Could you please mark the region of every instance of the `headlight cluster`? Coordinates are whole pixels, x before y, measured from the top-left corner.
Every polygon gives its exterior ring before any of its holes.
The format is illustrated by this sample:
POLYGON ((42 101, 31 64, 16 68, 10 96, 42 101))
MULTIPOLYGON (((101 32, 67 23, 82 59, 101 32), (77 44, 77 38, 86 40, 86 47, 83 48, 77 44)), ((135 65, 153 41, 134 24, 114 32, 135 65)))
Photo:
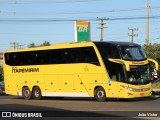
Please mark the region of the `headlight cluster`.
POLYGON ((146 88, 138 89, 126 86, 122 85, 120 86, 123 87, 125 89, 127 89, 131 91, 138 92, 144 92, 150 90, 152 88, 146 88))
POLYGON ((129 78, 129 82, 133 82, 136 81, 135 77, 130 76, 132 77, 129 78))
POLYGON ((133 91, 133 88, 126 86, 121 85, 121 87, 122 87, 126 89, 133 91))

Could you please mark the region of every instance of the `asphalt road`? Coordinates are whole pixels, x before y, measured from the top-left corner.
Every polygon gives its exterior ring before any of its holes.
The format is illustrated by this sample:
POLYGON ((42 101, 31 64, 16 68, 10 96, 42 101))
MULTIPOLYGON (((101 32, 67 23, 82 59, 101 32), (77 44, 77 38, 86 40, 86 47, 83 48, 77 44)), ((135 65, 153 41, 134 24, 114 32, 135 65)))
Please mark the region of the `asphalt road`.
POLYGON ((9 112, 22 113, 29 112, 42 113, 41 117, 107 117, 132 117, 137 118, 135 117, 141 118, 145 117, 149 118, 153 117, 154 119, 156 117, 160 118, 160 98, 159 96, 155 96, 148 98, 128 99, 130 100, 125 101, 121 101, 116 99, 109 99, 105 102, 98 102, 91 98, 65 98, 61 99, 49 98, 45 98, 41 100, 25 100, 21 97, 11 96, 2 95, 4 96, 0 96, 0 111, 2 112, 6 111, 9 112))

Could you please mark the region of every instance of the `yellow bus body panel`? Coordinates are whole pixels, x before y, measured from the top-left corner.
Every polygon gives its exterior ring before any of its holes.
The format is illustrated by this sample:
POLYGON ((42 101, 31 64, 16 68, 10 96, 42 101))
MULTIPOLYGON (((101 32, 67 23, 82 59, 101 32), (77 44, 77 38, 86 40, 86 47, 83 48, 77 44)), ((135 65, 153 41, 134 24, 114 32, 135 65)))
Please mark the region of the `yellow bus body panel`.
MULTIPOLYGON (((151 84, 143 85, 137 86, 139 85, 129 85, 126 83, 119 82, 111 80, 109 77, 106 69, 100 54, 98 50, 95 45, 91 42, 83 42, 79 43, 71 43, 59 44, 51 46, 45 47, 29 48, 17 50, 9 50, 4 53, 15 52, 29 51, 44 50, 52 49, 69 48, 73 48, 89 46, 93 46, 98 58, 99 62, 100 62, 100 66, 92 64, 87 63, 67 64, 59 64, 39 65, 17 66, 10 66, 5 64, 5 59, 3 63, 4 65, 4 74, 5 90, 6 94, 23 96, 22 95, 22 89, 24 86, 28 86, 30 90, 31 91, 32 91, 34 86, 38 86, 41 90, 42 94, 42 96, 58 96, 81 97, 94 97, 94 91, 96 87, 103 87, 105 91, 108 98, 131 98, 149 96, 151 95, 151 88, 151 84), (127 87, 131 87, 138 91, 133 91, 123 88, 124 86, 127 87), (28 70, 33 71, 35 72, 24 72, 28 70), (146 91, 144 90, 148 88, 150 88, 146 91)), ((125 63, 131 65, 135 63, 133 62, 128 62, 130 63, 125 63)), ((143 64, 148 63, 148 61, 143 61, 143 64)), ((111 60, 118 63, 120 63, 116 60, 111 60)), ((120 60, 124 63, 125 61, 120 60)))

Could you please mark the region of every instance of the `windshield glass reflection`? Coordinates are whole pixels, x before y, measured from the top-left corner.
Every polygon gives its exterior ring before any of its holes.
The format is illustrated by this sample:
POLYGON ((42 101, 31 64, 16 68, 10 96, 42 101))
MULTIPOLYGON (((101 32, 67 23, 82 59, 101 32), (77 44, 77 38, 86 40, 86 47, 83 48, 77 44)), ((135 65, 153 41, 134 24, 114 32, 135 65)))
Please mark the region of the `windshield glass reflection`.
POLYGON ((142 60, 146 59, 146 54, 145 53, 141 47, 137 47, 136 45, 136 47, 130 46, 122 46, 120 47, 119 48, 120 52, 122 56, 122 59, 129 60, 142 60))
POLYGON ((137 85, 138 84, 143 84, 141 85, 146 84, 148 84, 149 83, 151 78, 150 73, 149 65, 143 65, 139 66, 134 66, 134 68, 131 68, 131 71, 127 71, 127 73, 128 83, 137 85))

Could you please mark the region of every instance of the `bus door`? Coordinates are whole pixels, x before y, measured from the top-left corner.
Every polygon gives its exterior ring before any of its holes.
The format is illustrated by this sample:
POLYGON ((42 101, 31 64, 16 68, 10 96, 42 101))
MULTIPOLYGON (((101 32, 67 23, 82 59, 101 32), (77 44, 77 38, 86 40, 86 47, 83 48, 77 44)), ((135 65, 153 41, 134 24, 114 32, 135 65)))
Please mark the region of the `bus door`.
POLYGON ((110 80, 108 80, 108 82, 107 93, 105 94, 109 95, 107 96, 113 98, 118 96, 118 91, 117 93, 118 88, 117 75, 115 73, 111 73, 113 74, 110 74, 110 80))
POLYGON ((108 94, 112 97, 118 97, 122 96, 124 91, 123 90, 121 87, 121 84, 124 84, 125 77, 124 74, 124 66, 120 64, 118 64, 114 63, 116 64, 111 64, 111 66, 109 68, 108 73, 110 77, 111 80, 109 85, 111 86, 107 87, 110 89, 110 94, 108 94))
POLYGON ((126 81, 126 75, 125 70, 126 72, 125 66, 120 64, 118 68, 117 74, 118 76, 117 83, 118 81, 117 88, 118 98, 123 98, 125 94, 124 92, 126 92, 123 90, 126 90, 122 87, 125 86, 126 86, 125 79, 126 81))

